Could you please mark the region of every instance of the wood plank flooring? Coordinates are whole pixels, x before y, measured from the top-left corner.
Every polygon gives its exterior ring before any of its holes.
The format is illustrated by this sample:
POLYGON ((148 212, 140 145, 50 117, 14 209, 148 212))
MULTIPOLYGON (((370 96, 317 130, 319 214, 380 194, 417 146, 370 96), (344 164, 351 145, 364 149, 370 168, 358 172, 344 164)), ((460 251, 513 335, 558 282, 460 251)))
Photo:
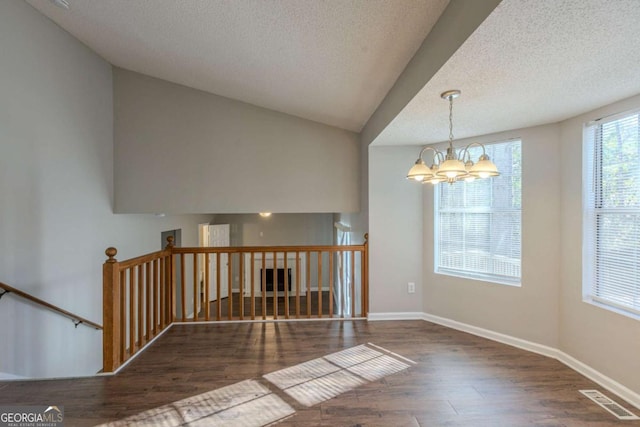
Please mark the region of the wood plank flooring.
MULTIPOLYGON (((322 292, 322 306, 319 304, 317 291, 312 291, 308 306, 306 293, 300 296, 300 318, 304 318, 311 317, 316 318, 321 317, 329 317, 330 313, 330 301, 328 292, 322 292)), ((222 298, 220 302, 221 320, 238 320, 240 317, 240 301, 239 292, 232 295, 232 314, 229 318, 228 298, 222 298)), ((285 296, 279 296, 277 303, 277 311, 279 319, 286 318, 285 303, 285 296)), ((251 319, 251 297, 244 297, 242 310, 244 315, 244 319, 251 319)), ((267 318, 272 318, 274 311, 274 296, 266 296, 266 309, 265 314, 267 318)), ((255 319, 262 319, 263 315, 262 304, 262 298, 257 296, 254 300, 255 307, 254 310, 255 319)), ((296 318, 296 297, 290 295, 288 309, 289 318, 296 318)), ((212 301, 210 304, 210 319, 216 319, 218 301, 212 301)), ((200 320, 205 318, 204 312, 200 312, 198 316, 200 320)), ((334 313, 337 313, 337 309, 334 305, 334 313)))
POLYGON ((185 398, 250 379, 260 381, 295 409, 295 414, 276 425, 284 427, 349 426, 353 427, 466 426, 640 426, 640 421, 620 421, 579 393, 579 389, 598 389, 637 414, 638 410, 559 362, 545 357, 423 321, 316 321, 300 322, 175 325, 118 375, 77 379, 8 382, 0 383, 0 405, 65 405, 65 426, 89 426, 120 419, 185 398), (361 344, 370 342, 418 362, 408 369, 365 384, 328 401, 306 408, 263 379, 262 375, 361 344))

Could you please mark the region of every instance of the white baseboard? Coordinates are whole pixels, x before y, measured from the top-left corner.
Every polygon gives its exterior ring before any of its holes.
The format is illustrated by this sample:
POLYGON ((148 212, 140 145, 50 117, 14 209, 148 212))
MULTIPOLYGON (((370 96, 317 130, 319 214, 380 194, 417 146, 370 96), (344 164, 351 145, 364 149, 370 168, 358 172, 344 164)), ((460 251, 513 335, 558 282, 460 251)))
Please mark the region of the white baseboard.
POLYGON ((424 313, 418 312, 393 312, 389 313, 368 313, 367 319, 370 321, 397 320, 422 320, 424 313))
POLYGON ((613 393, 620 397, 630 404, 640 409, 640 395, 632 390, 582 362, 558 349, 496 332, 460 322, 450 319, 426 313, 422 313, 423 320, 465 332, 532 352, 556 359, 567 366, 588 378, 613 393))
POLYGON ((170 324, 153 338, 149 342, 145 344, 145 346, 128 359, 113 372, 100 372, 95 375, 97 376, 111 376, 115 375, 127 366, 131 362, 150 347, 151 344, 153 343, 168 331, 176 322, 170 324))
POLYGON ((27 377, 21 376, 8 373, 0 372, 0 380, 25 380, 30 379, 27 377))
POLYGON ((559 350, 556 359, 600 385, 623 399, 640 410, 640 394, 637 393, 607 376, 580 361, 569 355, 559 350))
POLYGON ((500 333, 460 322, 450 319, 426 313, 422 313, 422 319, 434 323, 485 338, 525 350, 539 354, 556 359, 559 351, 554 348, 500 333))

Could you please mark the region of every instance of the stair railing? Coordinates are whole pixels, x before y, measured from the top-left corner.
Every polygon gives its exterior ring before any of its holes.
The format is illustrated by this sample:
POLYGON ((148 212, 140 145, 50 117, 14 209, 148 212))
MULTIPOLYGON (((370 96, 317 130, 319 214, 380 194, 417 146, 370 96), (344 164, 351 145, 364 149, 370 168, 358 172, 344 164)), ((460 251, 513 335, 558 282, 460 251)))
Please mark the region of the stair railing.
POLYGON ((259 321, 287 319, 339 319, 366 318, 368 310, 368 244, 366 235, 363 245, 281 246, 245 247, 175 247, 170 235, 165 249, 124 261, 116 261, 116 248, 108 248, 105 252, 108 258, 103 267, 103 313, 105 329, 103 335, 103 372, 113 372, 174 322, 259 321))
POLYGON ((72 320, 76 328, 80 325, 91 327, 98 330, 103 330, 102 326, 83 317, 77 315, 31 295, 16 288, 10 286, 4 283, 0 282, 0 287, 3 291, 0 295, 0 299, 5 295, 12 294, 36 304, 72 320))

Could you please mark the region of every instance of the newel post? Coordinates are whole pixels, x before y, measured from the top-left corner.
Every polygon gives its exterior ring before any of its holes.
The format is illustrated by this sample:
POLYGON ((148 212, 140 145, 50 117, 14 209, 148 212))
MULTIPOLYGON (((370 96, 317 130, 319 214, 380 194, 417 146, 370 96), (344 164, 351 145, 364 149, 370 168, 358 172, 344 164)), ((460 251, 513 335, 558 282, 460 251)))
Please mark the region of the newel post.
POLYGON ((369 235, 365 232, 364 239, 363 266, 364 273, 363 278, 363 292, 364 296, 363 313, 364 317, 368 317, 369 292, 369 260, 368 239, 369 235))
POLYGON ((169 251, 169 255, 168 260, 170 261, 164 264, 166 269, 165 274, 165 296, 166 306, 165 308, 169 325, 175 321, 176 311, 175 301, 176 299, 175 295, 176 287, 176 278, 175 257, 173 253, 174 243, 174 236, 168 236, 165 251, 169 251))
POLYGON ((103 372, 113 372, 120 365, 119 350, 121 344, 120 327, 119 323, 121 318, 120 295, 120 283, 119 264, 115 257, 117 253, 116 248, 110 247, 104 253, 109 257, 103 265, 103 372))

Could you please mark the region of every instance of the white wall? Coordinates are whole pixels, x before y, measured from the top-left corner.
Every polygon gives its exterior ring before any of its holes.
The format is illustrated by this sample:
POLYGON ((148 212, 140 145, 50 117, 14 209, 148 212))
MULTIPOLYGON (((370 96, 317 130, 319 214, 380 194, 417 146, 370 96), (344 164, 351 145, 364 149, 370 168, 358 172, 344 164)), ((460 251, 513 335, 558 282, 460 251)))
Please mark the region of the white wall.
POLYGON ((331 245, 333 241, 333 214, 325 213, 317 213, 313 214, 273 214, 265 219, 257 214, 216 214, 211 224, 230 224, 231 244, 235 246, 267 246, 290 245, 331 245))
POLYGON ((561 296, 560 347, 563 351, 640 394, 640 321, 582 302, 582 261, 581 257, 582 239, 582 166, 582 134, 583 124, 592 120, 625 111, 640 109, 640 96, 635 96, 568 120, 561 124, 561 162, 571 168, 563 168, 561 193, 562 197, 561 235, 562 243, 561 296))
POLYGON ((116 211, 126 213, 171 212, 175 211, 228 213, 287 212, 355 212, 359 210, 359 140, 357 134, 156 79, 121 69, 114 69, 116 170, 116 211))
POLYGON ((421 187, 405 180, 408 168, 415 160, 420 150, 415 147, 381 147, 369 146, 369 271, 370 315, 391 312, 422 312, 422 265, 423 261, 422 238, 422 204, 421 187), (407 294, 407 282, 416 282, 416 294, 407 294))
MULTIPOLYGON (((559 130, 556 124, 512 131, 455 142, 456 146, 463 146, 473 141, 488 142, 520 138, 522 143, 522 285, 517 287, 455 277, 434 273, 434 234, 433 189, 424 192, 424 311, 428 313, 554 347, 558 346, 560 238, 559 130)), ((405 162, 409 166, 411 159, 407 158, 405 162)))
MULTIPOLYGON (((113 215, 112 210, 113 188, 113 156, 112 83, 111 66, 23 1, 1 1, 0 9, 0 147, 0 280, 102 325, 102 266, 105 248, 112 245, 119 249, 118 260, 159 249, 161 230, 183 228, 183 244, 197 244, 197 222, 208 222, 210 216, 182 216, 159 218, 149 215, 113 215)), ((0 372, 31 377, 82 375, 96 373, 102 366, 102 333, 80 325, 76 330, 70 320, 26 303, 14 296, 6 295, 0 303, 0 372)))

